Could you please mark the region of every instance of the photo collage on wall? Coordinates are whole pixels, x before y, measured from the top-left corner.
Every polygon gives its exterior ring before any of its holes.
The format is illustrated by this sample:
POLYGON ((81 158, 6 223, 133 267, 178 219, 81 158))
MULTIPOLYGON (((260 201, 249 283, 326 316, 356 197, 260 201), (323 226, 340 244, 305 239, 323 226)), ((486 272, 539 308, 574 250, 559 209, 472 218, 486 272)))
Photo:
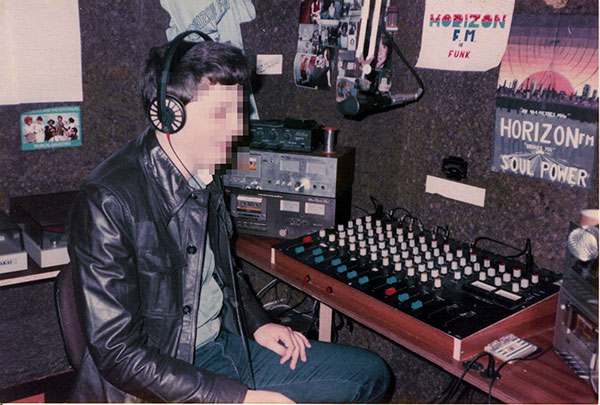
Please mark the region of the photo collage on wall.
MULTIPOLYGON (((294 62, 294 78, 297 85, 303 87, 322 90, 330 90, 333 86, 335 54, 343 55, 347 59, 351 58, 351 64, 346 63, 344 68, 354 71, 354 56, 361 13, 361 0, 303 0, 301 4, 297 53, 294 62)), ((338 69, 338 77, 344 73, 338 69)))
MULTIPOLYGON (((294 63, 294 78, 297 85, 306 88, 328 90, 335 86, 336 101, 339 102, 351 96, 356 96, 359 91, 389 93, 391 86, 392 71, 390 67, 392 46, 384 35, 378 36, 372 62, 366 66, 369 70, 364 72, 357 56, 357 47, 361 22, 362 0, 302 0, 301 5, 297 52, 294 63)), ((388 5, 386 11, 386 29, 392 33, 397 30, 397 21, 389 18, 389 10, 396 7, 388 5)), ((371 32, 366 32, 365 43, 369 43, 371 32)))

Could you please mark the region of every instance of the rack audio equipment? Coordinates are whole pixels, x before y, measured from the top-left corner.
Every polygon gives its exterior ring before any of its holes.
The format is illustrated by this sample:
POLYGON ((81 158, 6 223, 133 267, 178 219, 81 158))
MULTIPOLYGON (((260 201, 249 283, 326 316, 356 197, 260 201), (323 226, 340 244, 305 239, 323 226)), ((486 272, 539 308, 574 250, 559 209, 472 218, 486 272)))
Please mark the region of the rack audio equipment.
POLYGON ((271 262, 282 265, 301 264, 302 273, 294 276, 302 278, 308 290, 317 297, 329 297, 341 312, 352 306, 354 312, 360 312, 365 320, 374 317, 385 319, 392 325, 398 325, 398 332, 381 331, 394 339, 396 333, 418 345, 420 339, 435 343, 435 347, 458 360, 463 360, 483 350, 487 343, 511 333, 520 336, 527 336, 551 328, 555 321, 560 274, 544 269, 532 269, 524 263, 456 240, 440 238, 435 232, 414 230, 410 224, 395 218, 376 218, 369 215, 273 245, 271 262))
POLYGON ((251 147, 263 149, 268 149, 284 151, 294 151, 309 152, 314 150, 321 142, 322 134, 320 129, 320 125, 313 120, 306 120, 287 118, 283 120, 250 120, 249 126, 250 130, 251 147))
POLYGON ((308 153, 289 152, 285 153, 272 151, 253 149, 249 150, 250 170, 232 170, 222 177, 224 185, 237 188, 300 194, 333 198, 352 186, 354 178, 355 148, 349 147, 338 147, 336 154, 326 155, 319 151, 308 153))
POLYGON ((338 221, 345 221, 350 218, 351 204, 351 189, 347 189, 335 198, 331 198, 245 189, 225 187, 225 193, 236 230, 241 233, 281 238, 294 238, 327 227, 331 227, 338 221))

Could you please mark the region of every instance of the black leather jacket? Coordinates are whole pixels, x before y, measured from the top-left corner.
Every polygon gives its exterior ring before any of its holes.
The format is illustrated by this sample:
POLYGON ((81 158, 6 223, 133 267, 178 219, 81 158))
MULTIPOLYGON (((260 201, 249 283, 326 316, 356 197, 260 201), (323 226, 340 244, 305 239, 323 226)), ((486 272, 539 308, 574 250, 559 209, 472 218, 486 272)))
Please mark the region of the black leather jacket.
MULTIPOLYGON (((216 262, 215 276, 224 293, 224 306, 221 313, 222 327, 237 334, 229 250, 231 224, 218 182, 214 181, 204 190, 193 190, 161 148, 152 129, 146 132, 115 153, 91 173, 72 206, 68 230, 70 258, 73 264, 76 303, 87 347, 71 399, 76 402, 242 402, 248 388, 239 382, 193 367, 197 316, 205 241, 207 231, 216 262)), ((241 276, 241 272, 235 269, 249 334, 270 320, 241 276)))

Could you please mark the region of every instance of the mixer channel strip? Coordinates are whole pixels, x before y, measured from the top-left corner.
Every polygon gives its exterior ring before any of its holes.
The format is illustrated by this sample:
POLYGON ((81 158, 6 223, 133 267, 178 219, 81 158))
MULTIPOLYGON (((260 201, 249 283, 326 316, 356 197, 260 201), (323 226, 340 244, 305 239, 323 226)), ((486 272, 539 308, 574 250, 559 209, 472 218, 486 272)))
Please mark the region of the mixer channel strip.
MULTIPOLYGON (((390 311, 397 310, 459 340, 478 333, 551 297, 557 296, 560 274, 543 269, 528 273, 524 263, 478 248, 472 248, 466 243, 450 239, 438 240, 436 235, 429 231, 414 231, 410 226, 395 219, 378 219, 367 215, 329 229, 324 229, 302 237, 285 241, 274 246, 274 256, 277 263, 277 255, 282 254, 334 279, 384 304, 390 311)), ((544 304, 551 312, 553 305, 544 304)), ((538 308, 536 316, 540 315, 538 308)))

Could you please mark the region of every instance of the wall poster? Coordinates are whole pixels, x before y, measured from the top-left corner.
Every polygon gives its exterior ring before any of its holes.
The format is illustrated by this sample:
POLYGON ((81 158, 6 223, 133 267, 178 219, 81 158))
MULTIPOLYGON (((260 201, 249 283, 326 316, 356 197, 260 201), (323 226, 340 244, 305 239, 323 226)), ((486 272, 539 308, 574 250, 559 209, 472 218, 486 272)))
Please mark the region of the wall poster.
POLYGON ((62 106, 30 111, 20 115, 21 129, 21 138, 22 150, 30 150, 49 149, 65 147, 81 146, 81 127, 80 106, 62 106))
POLYGON ((574 187, 588 189, 592 187, 594 163, 598 148, 598 24, 596 16, 576 15, 554 15, 515 15, 507 48, 501 63, 497 88, 496 109, 492 170, 499 172, 541 179, 554 183, 574 187))

